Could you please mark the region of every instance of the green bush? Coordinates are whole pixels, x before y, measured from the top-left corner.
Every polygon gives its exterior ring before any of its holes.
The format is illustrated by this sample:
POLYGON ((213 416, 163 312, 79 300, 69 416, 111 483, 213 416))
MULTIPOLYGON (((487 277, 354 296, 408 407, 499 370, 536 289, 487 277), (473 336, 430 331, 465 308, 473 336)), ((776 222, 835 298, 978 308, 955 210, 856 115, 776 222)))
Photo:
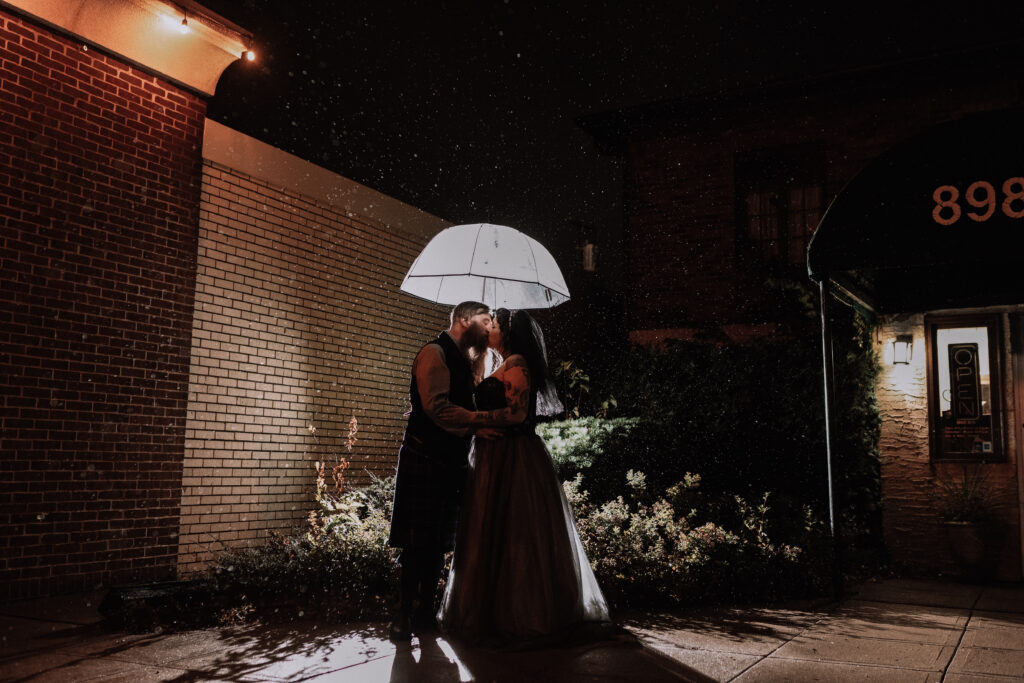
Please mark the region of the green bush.
MULTIPOLYGON (((803 536, 785 543, 769 538, 767 498, 752 506, 739 496, 717 496, 704 491, 699 476, 689 474, 657 496, 641 472, 629 471, 618 487, 626 492, 599 503, 583 488, 584 474, 563 484, 575 514, 580 535, 598 579, 613 609, 647 605, 667 605, 764 600, 813 594, 821 585, 820 553, 807 553, 804 548, 821 538, 821 528, 805 520, 803 536)), ((386 546, 394 478, 376 480, 372 486, 335 496, 321 492, 306 528, 291 535, 276 535, 255 546, 228 550, 220 553, 198 582, 203 594, 217 596, 206 604, 223 621, 256 617, 283 618, 315 617, 336 620, 386 620, 397 595, 398 574, 394 550, 386 546)))
POLYGON ((203 583, 221 597, 226 617, 243 617, 250 613, 296 617, 311 616, 340 620, 384 619, 396 595, 397 577, 395 550, 387 546, 394 478, 376 479, 371 486, 338 495, 325 494, 322 475, 318 484, 317 507, 310 515, 306 530, 297 530, 293 535, 275 535, 259 545, 228 550, 220 554, 202 576, 203 583))
MULTIPOLYGON (((628 472, 628 494, 601 504, 591 504, 588 493, 582 489, 582 474, 563 485, 574 511, 579 532, 598 580, 609 602, 616 608, 772 600, 820 593, 824 572, 799 546, 771 541, 766 530, 767 497, 754 507, 738 496, 732 498, 728 521, 709 521, 700 489, 700 476, 689 474, 654 499, 641 472, 628 472)), ((805 539, 820 535, 820 529, 809 523, 805 529, 805 539)))
POLYGON ((597 500, 611 500, 621 493, 627 469, 647 470, 646 462, 638 460, 640 434, 635 433, 642 420, 635 418, 609 418, 586 417, 577 419, 546 422, 537 425, 537 432, 544 440, 550 452, 558 474, 562 481, 572 480, 579 474, 585 475, 591 496, 597 500))
MULTIPOLYGON (((619 493, 627 470, 643 470, 653 488, 664 491, 686 472, 699 472, 706 491, 755 499, 767 490, 773 501, 772 524, 787 537, 800 529, 804 505, 826 518, 828 499, 820 336, 812 301, 801 299, 789 332, 783 337, 735 345, 680 341, 659 349, 633 348, 619 352, 616 362, 603 370, 587 372, 591 411, 611 417, 549 423, 539 426, 562 476, 569 479, 581 472, 594 500, 611 499, 619 493), (612 410, 596 404, 605 395, 618 398, 612 410)), ((877 441, 880 422, 874 394, 877 370, 868 324, 851 310, 838 306, 834 323, 837 396, 833 487, 845 537, 856 546, 879 544, 881 491, 877 441)))

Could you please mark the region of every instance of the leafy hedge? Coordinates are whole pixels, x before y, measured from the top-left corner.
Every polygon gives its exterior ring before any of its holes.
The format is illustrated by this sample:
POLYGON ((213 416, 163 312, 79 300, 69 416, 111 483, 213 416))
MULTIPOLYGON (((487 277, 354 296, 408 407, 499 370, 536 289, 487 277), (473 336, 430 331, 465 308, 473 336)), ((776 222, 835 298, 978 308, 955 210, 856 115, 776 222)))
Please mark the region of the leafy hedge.
POLYGON ((376 479, 371 486, 337 495, 326 493, 322 479, 318 483, 315 506, 308 519, 306 528, 289 535, 275 535, 258 545, 233 549, 220 553, 203 574, 200 581, 204 588, 219 596, 217 603, 222 619, 244 618, 250 615, 294 617, 314 616, 340 621, 385 618, 394 599, 398 576, 395 550, 387 546, 394 478, 376 479))
MULTIPOLYGON (((582 474, 563 484, 577 520, 579 532, 598 580, 613 609, 630 606, 707 603, 803 596, 818 590, 821 573, 813 564, 816 553, 806 553, 803 546, 771 540, 766 523, 769 506, 763 499, 753 506, 738 496, 717 498, 702 491, 700 477, 689 474, 657 496, 643 473, 630 471, 622 483, 623 494, 599 503, 584 489, 582 474)), ((321 494, 305 528, 287 536, 275 536, 258 545, 224 551, 197 582, 202 594, 217 596, 206 604, 222 622, 256 617, 283 618, 319 617, 334 620, 385 620, 397 598, 396 552, 386 546, 394 478, 377 480, 371 487, 338 495, 321 494)), ((809 522, 800 542, 821 536, 809 522)))
POLYGON ((749 602, 820 594, 825 576, 820 560, 823 556, 815 544, 822 539, 821 531, 809 516, 799 539, 803 546, 771 539, 767 528, 768 504, 766 496, 753 506, 737 495, 727 500, 706 498, 700 488, 700 476, 689 474, 658 496, 654 496, 643 473, 630 471, 627 477, 627 493, 602 504, 594 504, 581 486, 582 475, 563 484, 577 520, 580 536, 601 587, 613 607, 749 602))
MULTIPOLYGON (((620 492, 628 469, 645 472, 653 488, 664 491, 687 472, 699 473, 706 491, 757 499, 767 491, 772 497, 776 523, 797 530, 806 504, 821 517, 827 517, 827 483, 820 339, 812 301, 804 300, 804 315, 786 338, 729 346, 683 341, 659 350, 635 348, 618 354, 615 364, 589 374, 589 410, 610 416, 551 422, 540 427, 564 480, 580 474, 595 500, 609 500, 620 492), (614 409, 608 410, 608 396, 615 396, 614 409)), ((834 324, 837 385, 835 484, 845 535, 855 543, 871 545, 880 537, 880 479, 877 442, 880 423, 874 393, 877 371, 868 325, 848 309, 839 309, 834 324)))

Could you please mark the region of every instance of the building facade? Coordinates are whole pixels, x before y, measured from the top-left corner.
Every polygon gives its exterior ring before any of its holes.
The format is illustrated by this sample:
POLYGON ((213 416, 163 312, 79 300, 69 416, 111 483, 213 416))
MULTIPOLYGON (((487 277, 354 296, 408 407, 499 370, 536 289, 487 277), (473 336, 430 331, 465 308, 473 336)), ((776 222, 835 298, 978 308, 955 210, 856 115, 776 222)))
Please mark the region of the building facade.
MULTIPOLYGON (((626 313, 630 339, 637 344, 676 339, 736 343, 782 333, 772 281, 807 282, 808 246, 837 196, 891 148, 925 131, 987 112, 1007 110, 1024 105, 1018 46, 1004 46, 840 73, 806 81, 644 106, 586 117, 580 123, 608 153, 619 154, 625 160, 626 313)), ((881 440, 885 542, 896 562, 925 573, 956 573, 953 550, 944 540, 939 498, 944 486, 980 475, 987 481, 1002 530, 996 570, 1000 578, 1021 579, 1021 473, 1018 360, 1013 356, 1016 322, 1024 297, 984 296, 984 285, 973 299, 903 299, 901 304, 874 307, 848 277, 836 292, 874 317, 877 349, 884 365, 877 394, 883 421, 881 440), (943 450, 942 420, 949 419, 949 365, 943 354, 958 343, 972 343, 985 352, 985 364, 978 365, 979 399, 985 391, 985 416, 998 432, 955 454, 943 450), (892 363, 894 342, 909 337, 913 351, 911 362, 892 363), (998 457, 985 448, 986 441, 999 442, 998 457)), ((1008 216, 1017 216, 1014 179, 1010 176, 960 188, 966 231, 988 208, 1009 200, 1008 216)), ((884 239, 905 230, 895 211, 848 229, 854 248, 858 234, 875 237, 871 253, 890 255, 899 268, 901 258, 917 248, 902 239, 884 239)), ((891 210, 919 201, 948 221, 953 211, 947 194, 892 198, 891 210)), ((904 288, 940 290, 945 270, 931 269, 904 288)), ((953 157, 956 139, 929 138, 953 157)), ((892 186, 910 184, 911 172, 886 178, 892 186)), ((873 277, 880 263, 866 263, 858 274, 873 277)), ((808 400, 822 400, 820 387, 808 388, 808 400)), ((886 296, 901 292, 901 285, 891 279, 886 296)), ((963 417, 959 430, 981 429, 963 417)))
POLYGON ((198 568, 213 549, 250 540, 305 518, 318 462, 349 461, 349 482, 390 471, 401 435, 409 366, 417 347, 446 325, 444 311, 397 294, 404 269, 445 222, 205 119, 206 105, 224 68, 242 57, 249 43, 247 32, 193 3, 27 0, 0 3, 0 199, 3 218, 0 323, 0 380, 3 396, 0 516, 0 600, 171 578, 198 568))

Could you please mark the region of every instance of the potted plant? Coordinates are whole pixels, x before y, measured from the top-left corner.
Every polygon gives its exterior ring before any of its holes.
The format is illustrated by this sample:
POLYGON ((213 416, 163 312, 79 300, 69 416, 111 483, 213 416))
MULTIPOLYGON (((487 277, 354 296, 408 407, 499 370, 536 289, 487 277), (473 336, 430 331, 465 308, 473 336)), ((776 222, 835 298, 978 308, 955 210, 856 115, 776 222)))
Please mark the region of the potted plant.
POLYGON ((951 554, 958 565, 964 578, 970 580, 987 580, 994 574, 1002 547, 1004 534, 1001 523, 996 514, 997 507, 994 493, 981 463, 976 463, 971 466, 963 465, 961 478, 938 478, 938 508, 951 554))

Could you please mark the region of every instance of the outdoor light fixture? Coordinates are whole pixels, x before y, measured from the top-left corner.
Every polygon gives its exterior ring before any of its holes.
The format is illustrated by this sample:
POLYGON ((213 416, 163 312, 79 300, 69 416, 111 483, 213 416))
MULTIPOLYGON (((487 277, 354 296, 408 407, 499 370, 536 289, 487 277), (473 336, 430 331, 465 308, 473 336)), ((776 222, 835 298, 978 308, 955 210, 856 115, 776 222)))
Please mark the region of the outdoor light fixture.
POLYGON ((582 249, 583 253, 583 270, 587 272, 594 272, 596 269, 596 246, 588 241, 584 245, 582 249))
POLYGON ((912 356, 913 340, 913 335, 898 335, 893 342, 893 357, 892 361, 893 365, 900 364, 909 364, 912 356))
POLYGON ((245 50, 242 54, 242 58, 248 61, 255 61, 255 53, 251 50, 245 50))
POLYGON ((190 29, 189 28, 187 20, 187 15, 185 15, 182 20, 180 26, 179 30, 183 35, 188 33, 190 29))

